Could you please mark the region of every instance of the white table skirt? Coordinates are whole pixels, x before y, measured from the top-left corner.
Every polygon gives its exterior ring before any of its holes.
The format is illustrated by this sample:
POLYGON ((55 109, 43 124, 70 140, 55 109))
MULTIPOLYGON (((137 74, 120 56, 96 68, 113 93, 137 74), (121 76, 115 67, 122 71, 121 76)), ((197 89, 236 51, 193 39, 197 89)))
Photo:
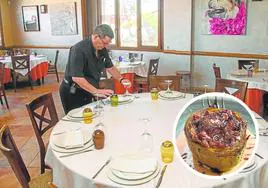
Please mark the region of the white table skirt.
MULTIPOLYGON (((139 147, 140 136, 145 129, 143 123, 138 119, 143 118, 150 118, 151 120, 148 124, 148 128, 154 139, 154 150, 152 154, 161 162, 160 149, 161 143, 166 140, 172 140, 172 135, 173 125, 177 115, 183 105, 187 103, 192 97, 192 95, 188 95, 183 99, 172 101, 161 100, 153 101, 150 98, 149 93, 137 95, 141 97, 140 98, 135 99, 132 103, 121 105, 117 107, 105 106, 104 111, 101 116, 94 119, 92 124, 85 125, 80 123, 61 121, 57 124, 53 130, 50 139, 50 143, 53 138, 53 132, 56 132, 68 129, 76 129, 76 127, 81 127, 92 131, 94 126, 101 121, 106 127, 106 131, 107 142, 103 150, 98 150, 69 157, 63 158, 59 158, 60 154, 52 150, 50 144, 46 156, 46 163, 53 168, 53 181, 57 186, 67 188, 72 188, 76 187, 83 188, 95 187, 96 184, 101 184, 105 187, 123 187, 109 180, 106 174, 110 166, 105 167, 95 180, 91 178, 110 156, 114 157, 137 151, 139 147)), ((266 165, 268 158, 268 137, 260 137, 260 144, 257 151, 265 159, 256 158, 258 165, 256 169, 250 173, 240 174, 232 178, 225 180, 218 180, 202 178, 191 173, 181 162, 178 157, 174 156, 174 161, 168 165, 166 172, 161 185, 161 188, 181 187, 185 188, 200 187, 234 187, 239 188, 266 187, 268 180, 268 166, 266 165)), ((131 187, 155 187, 157 181, 159 176, 157 178, 145 184, 131 187)), ((264 120, 259 123, 265 124, 264 120)), ((89 106, 95 105, 91 103, 89 106)))
POLYGON ((248 88, 255 89, 263 90, 264 91, 268 91, 268 73, 264 73, 261 72, 257 73, 253 73, 253 77, 241 76, 236 76, 229 74, 227 74, 227 79, 229 79, 241 81, 248 82, 248 88))
MULTIPOLYGON (((30 58, 30 70, 34 67, 43 62, 44 62, 48 61, 46 56, 42 55, 36 56, 31 55, 30 58)), ((0 60, 0 62, 5 63, 5 68, 13 69, 11 58, 10 56, 6 57, 4 58, 6 59, 0 60)), ((28 72, 28 70, 24 69, 20 69, 22 70, 17 70, 15 71, 23 75, 24 77, 28 72)))

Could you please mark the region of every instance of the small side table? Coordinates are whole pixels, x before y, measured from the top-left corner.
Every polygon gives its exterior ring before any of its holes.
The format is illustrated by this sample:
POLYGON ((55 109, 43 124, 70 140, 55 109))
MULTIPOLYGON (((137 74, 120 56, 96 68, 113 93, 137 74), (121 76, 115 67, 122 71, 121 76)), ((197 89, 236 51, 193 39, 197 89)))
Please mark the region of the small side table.
MULTIPOLYGON (((190 71, 186 71, 180 70, 182 71, 176 71, 176 75, 180 75, 182 80, 183 80, 184 77, 188 76, 189 82, 189 87, 188 87, 190 91, 191 89, 191 72, 190 71)), ((183 88, 186 89, 188 88, 184 86, 183 88)))

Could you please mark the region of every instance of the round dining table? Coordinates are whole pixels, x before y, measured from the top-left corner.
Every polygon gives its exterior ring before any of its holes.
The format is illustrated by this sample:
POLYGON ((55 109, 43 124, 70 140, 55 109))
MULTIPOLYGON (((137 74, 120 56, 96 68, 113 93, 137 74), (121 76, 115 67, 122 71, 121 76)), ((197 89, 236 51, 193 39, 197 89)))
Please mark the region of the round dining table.
POLYGON ((248 82, 248 87, 245 102, 252 110, 259 114, 262 114, 263 107, 263 103, 262 98, 264 93, 267 92, 268 92, 268 72, 264 69, 263 69, 259 72, 253 73, 253 75, 249 77, 245 71, 241 73, 242 72, 235 71, 232 73, 227 74, 227 79, 235 80, 239 81, 248 82))
MULTIPOLYGON (((166 164, 162 162, 160 150, 161 143, 167 140, 173 140, 173 136, 174 126, 177 125, 176 118, 179 112, 183 107, 187 103, 193 98, 193 94, 187 94, 183 97, 176 100, 164 100, 159 98, 158 100, 151 100, 150 93, 144 93, 140 94, 133 94, 133 98, 130 102, 113 107, 106 101, 100 113, 95 116, 91 124, 84 124, 83 122, 71 121, 65 117, 60 120, 52 130, 46 155, 45 161, 53 170, 53 181, 58 187, 69 188, 110 187, 155 187, 159 179, 161 172, 155 178, 148 182, 140 185, 132 186, 121 185, 109 179, 107 175, 110 167, 110 163, 102 169, 95 179, 92 178, 96 173, 108 159, 115 159, 120 156, 127 154, 136 153, 140 151, 141 143, 141 135, 146 130, 152 135, 153 141, 153 149, 148 155, 155 157, 162 168, 166 164), (80 129, 93 132, 95 126, 100 123, 104 124, 105 140, 105 145, 103 149, 86 152, 66 157, 61 157, 63 154, 52 149, 52 144, 55 137, 60 136, 56 133, 61 133, 67 131, 80 129), (149 119, 147 125, 141 120, 145 118, 149 119)), ((260 136, 257 152, 258 156, 254 157, 258 167, 249 172, 241 173, 229 178, 211 179, 198 176, 188 169, 176 153, 174 153, 174 158, 173 162, 168 164, 160 186, 163 188, 170 188, 181 187, 185 188, 212 187, 231 187, 242 188, 263 187, 267 186, 268 178, 268 167, 267 163, 268 157, 268 136, 260 136)), ((268 123, 259 116, 256 118, 261 126, 268 127, 268 123)), ((90 107, 94 109, 95 103, 91 103, 81 108, 90 107)))

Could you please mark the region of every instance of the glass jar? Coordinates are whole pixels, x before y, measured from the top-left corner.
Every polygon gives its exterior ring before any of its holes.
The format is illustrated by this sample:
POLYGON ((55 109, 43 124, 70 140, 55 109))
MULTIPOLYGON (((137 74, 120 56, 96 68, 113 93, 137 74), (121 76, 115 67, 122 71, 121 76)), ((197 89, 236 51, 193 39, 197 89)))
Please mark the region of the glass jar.
POLYGON ((114 94, 110 96, 111 104, 111 106, 115 107, 118 106, 118 95, 114 94))
POLYGON ((105 136, 103 131, 99 129, 98 129, 94 131, 93 136, 93 141, 95 148, 95 149, 100 150, 98 149, 103 149, 104 147, 105 136))
POLYGON ((85 108, 83 111, 83 116, 84 122, 85 124, 89 124, 92 123, 93 119, 92 120, 93 114, 93 113, 91 109, 89 108, 85 108))
POLYGON ((171 163, 173 161, 174 151, 174 147, 172 142, 170 141, 166 141, 162 143, 161 148, 161 153, 162 161, 165 163, 171 163))
POLYGON ((157 100, 158 98, 158 89, 156 88, 152 88, 150 94, 151 92, 151 99, 153 100, 157 100))

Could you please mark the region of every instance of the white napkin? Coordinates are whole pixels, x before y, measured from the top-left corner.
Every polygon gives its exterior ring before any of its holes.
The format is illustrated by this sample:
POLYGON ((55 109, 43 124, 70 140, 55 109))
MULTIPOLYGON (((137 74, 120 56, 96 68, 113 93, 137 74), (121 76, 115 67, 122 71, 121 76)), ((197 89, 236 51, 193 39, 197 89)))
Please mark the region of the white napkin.
POLYGON ((72 148, 83 147, 84 145, 84 138, 82 133, 79 129, 78 131, 71 131, 66 133, 65 142, 65 148, 69 149, 72 148))
POLYGON ((140 159, 142 158, 137 159, 128 157, 127 156, 124 156, 116 158, 112 161, 111 167, 113 170, 117 170, 122 172, 137 173, 141 173, 154 172, 156 169, 158 164, 156 159, 154 158, 146 158, 140 159))

